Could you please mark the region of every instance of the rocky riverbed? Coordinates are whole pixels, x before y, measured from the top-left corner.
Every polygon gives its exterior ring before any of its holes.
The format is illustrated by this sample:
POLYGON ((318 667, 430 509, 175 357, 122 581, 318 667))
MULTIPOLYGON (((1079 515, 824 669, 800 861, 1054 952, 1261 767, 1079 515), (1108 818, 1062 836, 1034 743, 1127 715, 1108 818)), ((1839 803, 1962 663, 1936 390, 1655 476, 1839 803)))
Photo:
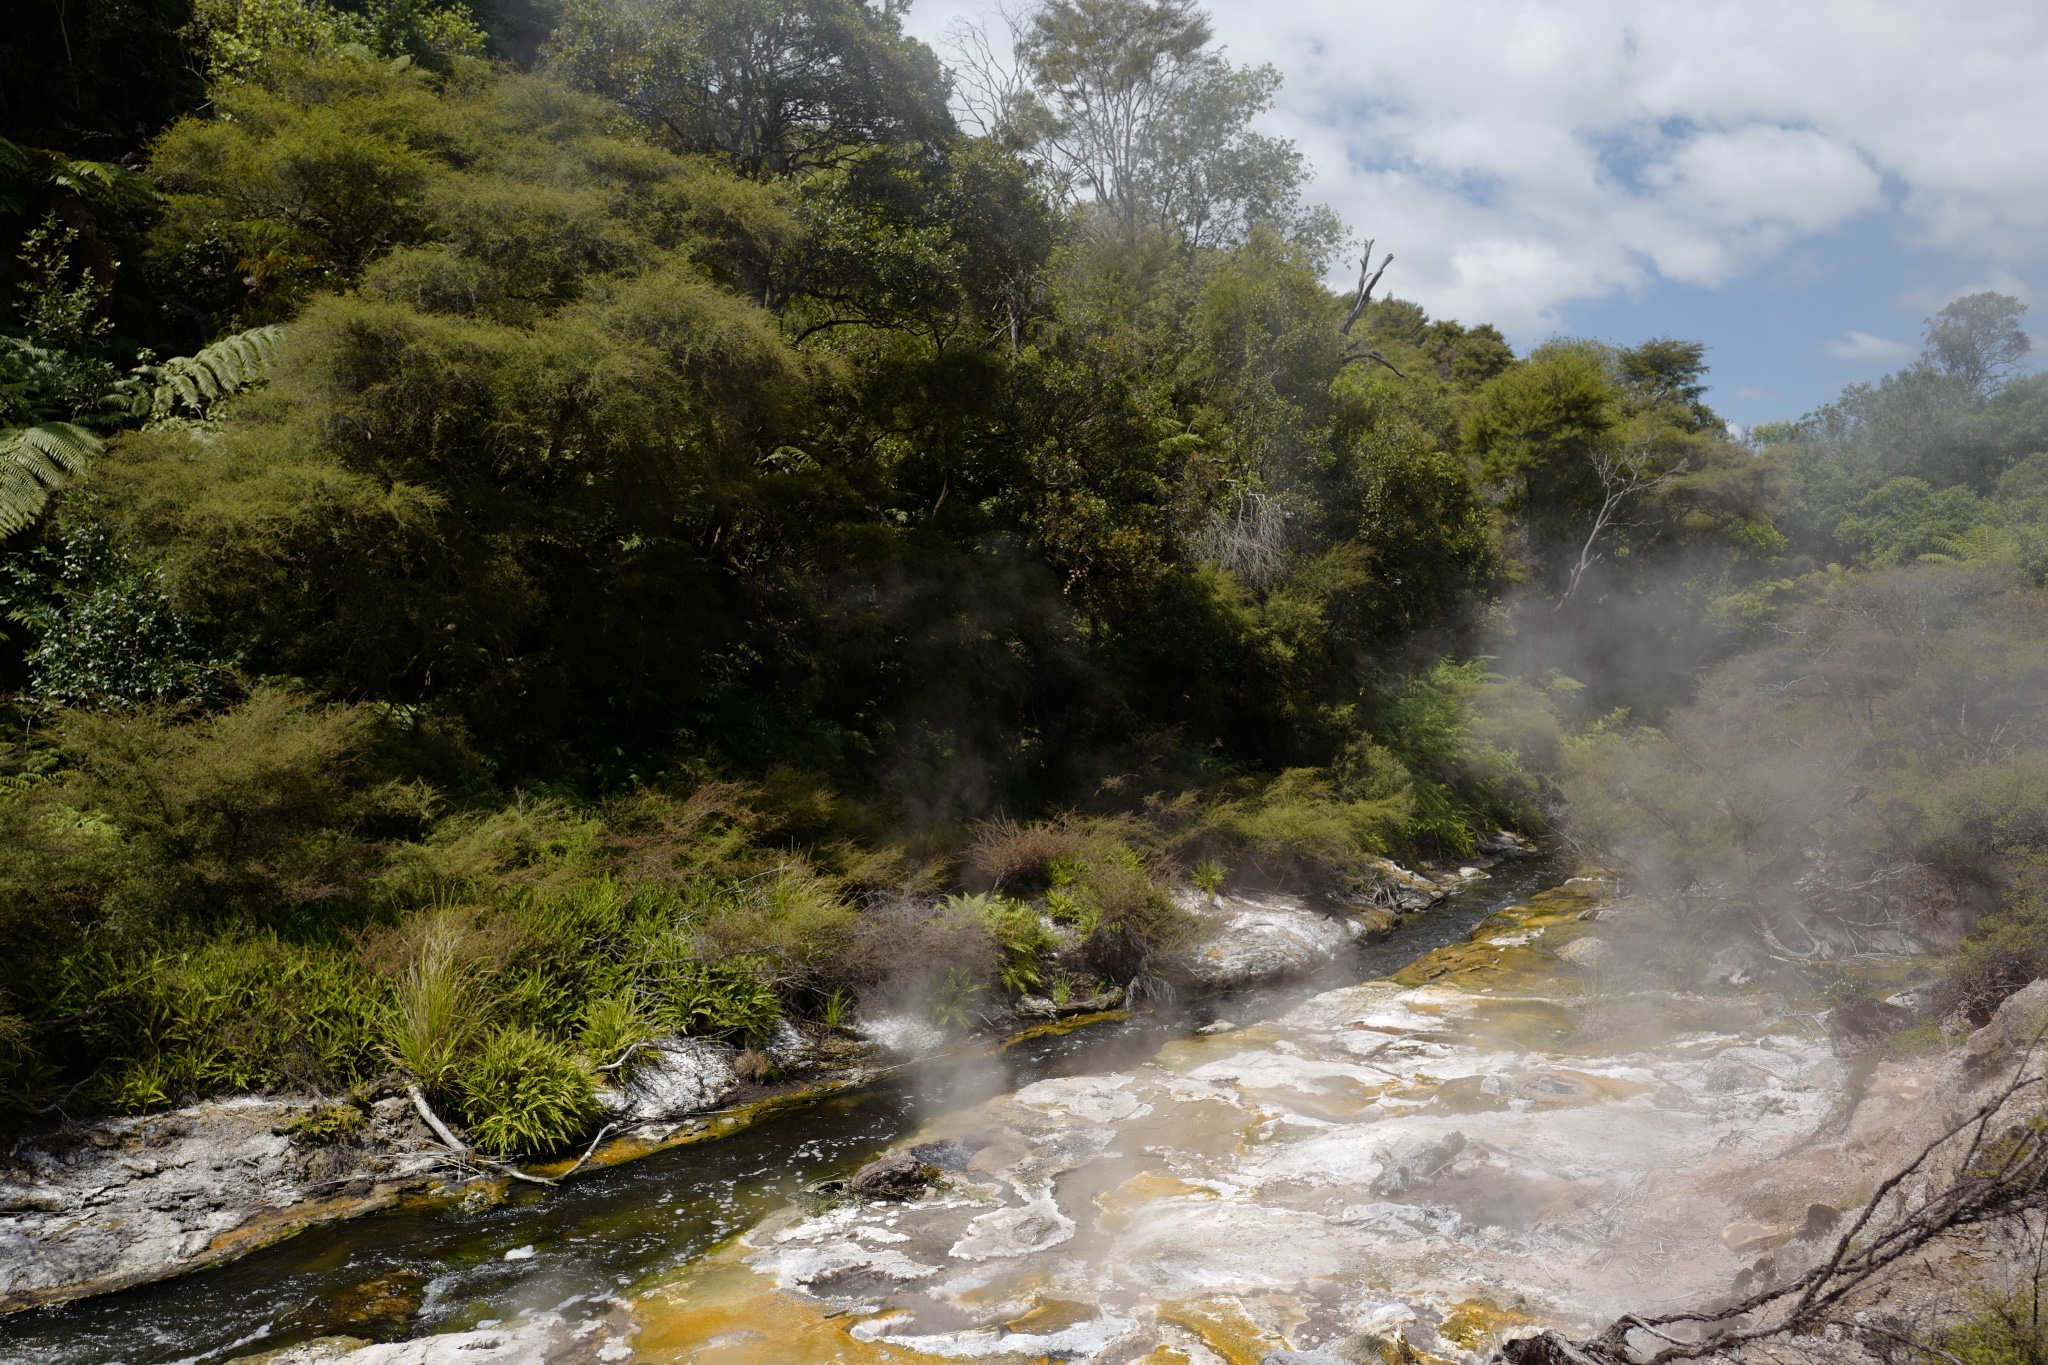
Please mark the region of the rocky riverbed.
POLYGON ((936 1119, 908 1145, 933 1182, 912 1200, 830 1198, 785 1210, 635 1305, 637 1359, 671 1362, 1068 1361, 1201 1365, 1388 1360, 1391 1341, 1439 1358, 1475 1361, 1502 1337, 1548 1325, 1583 1333, 1622 1311, 1701 1302, 1795 1270, 1817 1253, 1831 1227, 1978 1082, 1961 1055, 1860 1063, 1841 1057, 1823 1022, 1761 995, 1588 999, 1581 962, 1604 940, 1594 885, 1579 883, 1489 920, 1470 942, 1430 954, 1397 977, 1319 994, 1270 1022, 1176 1042, 1129 1070, 1048 1080, 936 1119))

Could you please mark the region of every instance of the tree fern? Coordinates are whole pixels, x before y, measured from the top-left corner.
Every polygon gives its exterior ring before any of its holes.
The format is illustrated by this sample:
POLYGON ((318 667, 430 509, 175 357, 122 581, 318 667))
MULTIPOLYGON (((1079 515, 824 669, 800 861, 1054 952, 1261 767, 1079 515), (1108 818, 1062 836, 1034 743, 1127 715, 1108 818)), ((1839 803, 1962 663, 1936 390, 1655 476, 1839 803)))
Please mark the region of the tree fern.
POLYGON ((219 398, 258 383, 275 363, 284 328, 272 325, 241 332, 218 341, 192 356, 175 358, 150 368, 146 377, 152 384, 151 421, 165 421, 178 415, 181 407, 192 417, 203 416, 208 406, 219 398))
POLYGON ((1933 541, 1939 552, 1917 556, 1921 562, 1946 563, 1970 563, 2007 562, 2018 559, 2021 547, 2017 538, 2007 529, 1981 523, 1958 536, 1934 536, 1933 541))
POLYGON ((101 441, 83 428, 64 422, 44 422, 32 426, 0 428, 0 535, 10 535, 33 522, 47 503, 50 493, 84 474, 91 458, 101 450, 101 441))

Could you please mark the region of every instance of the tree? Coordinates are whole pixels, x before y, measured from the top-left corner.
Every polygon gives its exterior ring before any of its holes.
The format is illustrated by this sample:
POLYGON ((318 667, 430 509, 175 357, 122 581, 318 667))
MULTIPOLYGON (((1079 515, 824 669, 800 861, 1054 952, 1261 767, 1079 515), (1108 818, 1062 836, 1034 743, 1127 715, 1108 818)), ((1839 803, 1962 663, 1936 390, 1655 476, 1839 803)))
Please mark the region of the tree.
POLYGON ((1987 291, 1959 297, 1927 321, 1923 362, 1964 380, 1981 395, 2012 374, 2031 349, 2030 339, 2018 321, 2029 307, 2014 297, 1987 291))
POLYGON ((626 107, 680 151, 720 156, 746 177, 758 179, 844 163, 866 144, 929 140, 951 132, 945 75, 931 49, 902 34, 897 10, 852 0, 572 0, 549 45, 549 64, 556 73, 626 107))
POLYGON ((1721 431, 1725 422, 1704 403, 1706 366, 1704 343, 1665 338, 1657 338, 1618 352, 1615 365, 1634 405, 1644 410, 1659 409, 1688 430, 1696 432, 1721 431))
POLYGON ((1123 233, 1149 227, 1175 234, 1196 246, 1231 245, 1258 221, 1284 218, 1294 210, 1304 175, 1303 159, 1290 142, 1250 132, 1249 121, 1269 107, 1282 78, 1271 66, 1236 68, 1208 47, 1213 35, 1206 15, 1190 0, 1050 0, 1031 17, 1018 50, 1034 88, 1039 142, 1068 184, 1089 194, 1123 233))

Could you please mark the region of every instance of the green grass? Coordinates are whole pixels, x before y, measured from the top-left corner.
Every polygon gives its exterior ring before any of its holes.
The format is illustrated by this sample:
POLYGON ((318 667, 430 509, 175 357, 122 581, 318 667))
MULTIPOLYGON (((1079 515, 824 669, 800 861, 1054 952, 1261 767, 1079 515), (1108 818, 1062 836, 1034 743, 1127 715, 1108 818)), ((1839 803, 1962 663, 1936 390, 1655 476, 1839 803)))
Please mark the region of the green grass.
POLYGON ((473 1143, 492 1155, 543 1154, 554 1151, 587 1132, 602 1112, 595 1097, 591 1077, 563 1045, 523 1028, 507 1026, 487 1034, 477 1052, 466 1061, 455 1084, 460 1113, 473 1143))

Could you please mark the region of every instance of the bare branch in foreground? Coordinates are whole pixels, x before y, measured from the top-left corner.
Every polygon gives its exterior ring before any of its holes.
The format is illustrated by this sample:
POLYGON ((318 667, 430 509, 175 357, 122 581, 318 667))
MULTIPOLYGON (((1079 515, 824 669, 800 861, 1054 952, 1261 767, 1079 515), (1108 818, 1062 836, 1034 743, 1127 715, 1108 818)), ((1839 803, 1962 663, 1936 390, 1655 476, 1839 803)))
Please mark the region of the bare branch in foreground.
MULTIPOLYGON (((2024 1061, 2009 1083, 1926 1146, 1878 1187, 1826 1259, 1799 1277, 1724 1307, 1657 1316, 1623 1315, 1595 1338, 1575 1342, 1554 1331, 1503 1344, 1494 1358, 1505 1365, 1666 1365, 1670 1362, 1722 1356, 1749 1345, 1833 1327, 1855 1335, 1875 1330, 1845 1311, 1853 1294, 1914 1255, 1957 1233, 2017 1219, 2048 1202, 2048 1121, 2035 1105, 2021 1112, 2017 1100, 2043 1088, 2044 1076, 2024 1061), (1652 1342, 1640 1348, 1630 1340, 1641 1336, 1652 1342)), ((1938 1356, 1943 1353, 1916 1341, 1914 1347, 1938 1356)))
POLYGON ((456 1136, 430 1107, 421 1086, 415 1083, 408 1087, 407 1093, 422 1119, 459 1161, 484 1166, 516 1180, 551 1186, 558 1184, 557 1179, 534 1176, 521 1171, 510 1165, 486 1157, 456 1136))

